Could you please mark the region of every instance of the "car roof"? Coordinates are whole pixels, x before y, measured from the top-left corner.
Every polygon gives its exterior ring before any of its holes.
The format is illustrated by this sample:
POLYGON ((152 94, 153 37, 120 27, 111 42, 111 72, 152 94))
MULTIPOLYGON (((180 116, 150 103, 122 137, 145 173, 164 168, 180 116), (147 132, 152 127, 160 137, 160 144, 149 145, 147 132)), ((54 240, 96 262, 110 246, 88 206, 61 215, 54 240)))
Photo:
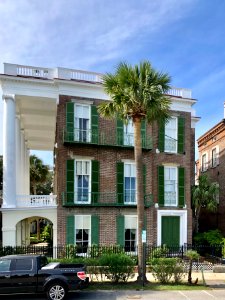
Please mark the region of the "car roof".
POLYGON ((1 259, 4 258, 9 258, 13 259, 12 258, 16 259, 25 258, 25 257, 30 258, 34 258, 41 257, 41 255, 33 254, 17 254, 19 255, 14 254, 12 255, 8 255, 0 257, 1 259))

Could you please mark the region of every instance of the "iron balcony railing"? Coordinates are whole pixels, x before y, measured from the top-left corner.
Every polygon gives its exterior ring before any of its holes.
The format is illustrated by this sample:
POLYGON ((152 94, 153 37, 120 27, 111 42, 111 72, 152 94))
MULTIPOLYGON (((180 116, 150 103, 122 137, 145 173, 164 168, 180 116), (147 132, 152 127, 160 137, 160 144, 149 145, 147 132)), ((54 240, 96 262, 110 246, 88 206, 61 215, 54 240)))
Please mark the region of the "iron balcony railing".
MULTIPOLYGON (((134 195, 129 194, 125 194, 113 192, 89 192, 81 194, 82 193, 63 192, 62 194, 62 198, 63 206, 104 206, 108 207, 121 206, 137 206, 137 203, 134 195)), ((144 203, 145 207, 149 207, 153 205, 154 203, 152 194, 146 194, 144 197, 144 203)))
MULTIPOLYGON (((133 143, 134 138, 133 135, 129 134, 128 138, 125 134, 119 134, 115 135, 107 133, 100 132, 97 130, 83 130, 75 128, 74 129, 70 131, 64 130, 63 133, 63 139, 64 143, 71 143, 88 144, 92 144, 102 146, 110 146, 125 147, 130 148, 134 146, 133 143)), ((144 136, 146 137, 142 137, 142 148, 144 149, 151 150, 152 148, 152 138, 150 137, 144 136)))

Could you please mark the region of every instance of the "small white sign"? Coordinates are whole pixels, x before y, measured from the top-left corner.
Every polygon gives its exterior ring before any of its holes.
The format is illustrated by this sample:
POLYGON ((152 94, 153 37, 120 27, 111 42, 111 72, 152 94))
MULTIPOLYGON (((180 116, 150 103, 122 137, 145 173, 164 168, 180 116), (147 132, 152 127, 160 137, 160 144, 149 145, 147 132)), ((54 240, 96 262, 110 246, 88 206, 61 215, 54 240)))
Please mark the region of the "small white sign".
POLYGON ((146 230, 142 230, 142 243, 146 243, 146 230))

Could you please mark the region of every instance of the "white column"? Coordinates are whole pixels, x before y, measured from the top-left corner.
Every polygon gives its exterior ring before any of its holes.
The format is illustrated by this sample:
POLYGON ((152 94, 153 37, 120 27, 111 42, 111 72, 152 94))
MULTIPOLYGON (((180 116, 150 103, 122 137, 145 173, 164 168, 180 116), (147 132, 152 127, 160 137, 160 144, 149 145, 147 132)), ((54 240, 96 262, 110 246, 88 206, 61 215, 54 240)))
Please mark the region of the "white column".
POLYGON ((27 194, 30 195, 30 151, 31 150, 27 149, 27 194))
POLYGON ((15 115, 16 110, 15 99, 14 95, 3 95, 4 104, 3 113, 3 204, 3 208, 16 207, 16 151, 15 130, 15 121, 16 113, 15 115))
POLYGON ((24 178, 25 190, 25 194, 28 195, 30 194, 29 177, 30 177, 29 170, 29 151, 27 147, 27 142, 25 142, 24 160, 24 173, 25 171, 24 178))
POLYGON ((21 140, 20 123, 20 117, 18 116, 16 116, 16 193, 17 195, 21 195, 22 194, 21 191, 21 140))
POLYGON ((21 194, 24 195, 25 195, 24 186, 24 166, 25 168, 24 163, 24 149, 25 145, 24 142, 25 144, 24 137, 24 129, 22 129, 21 132, 21 153, 20 151, 21 155, 21 194))

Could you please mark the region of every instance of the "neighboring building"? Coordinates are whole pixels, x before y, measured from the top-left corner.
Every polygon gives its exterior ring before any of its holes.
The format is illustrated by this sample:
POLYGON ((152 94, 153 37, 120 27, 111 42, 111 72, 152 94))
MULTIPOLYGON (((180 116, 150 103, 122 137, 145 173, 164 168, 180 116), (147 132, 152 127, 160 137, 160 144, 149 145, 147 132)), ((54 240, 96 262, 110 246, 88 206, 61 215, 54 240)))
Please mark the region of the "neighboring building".
POLYGON ((219 187, 218 204, 218 209, 216 213, 210 213, 204 210, 200 217, 200 231, 205 231, 211 229, 219 229, 225 234, 225 174, 225 118, 205 133, 197 140, 198 146, 199 157, 197 167, 197 172, 199 175, 203 174, 207 174, 212 182, 217 182, 219 187))
MULTIPOLYGON (((100 117, 97 112, 97 105, 104 101, 109 101, 108 96, 104 93, 101 82, 101 74, 61 68, 54 69, 5 64, 4 74, 0 75, 4 104, 4 154, 4 165, 6 169, 4 176, 2 215, 3 213, 3 245, 18 245, 29 242, 29 226, 35 218, 45 218, 53 223, 53 245, 77 244, 85 246, 93 244, 120 244, 125 246, 127 250, 134 251, 137 241, 136 181, 133 142, 133 128, 131 122, 126 126, 119 120, 107 120, 100 117), (54 150, 55 173, 54 188, 54 195, 44 196, 29 195, 29 149, 54 150)), ((194 161, 195 125, 198 120, 192 107, 197 100, 192 99, 190 90, 173 88, 168 94, 172 101, 171 108, 172 119, 159 129, 155 122, 152 126, 143 122, 142 131, 143 164, 145 204, 145 224, 147 232, 147 244, 179 244, 192 243, 191 185, 194 184, 194 161)))

